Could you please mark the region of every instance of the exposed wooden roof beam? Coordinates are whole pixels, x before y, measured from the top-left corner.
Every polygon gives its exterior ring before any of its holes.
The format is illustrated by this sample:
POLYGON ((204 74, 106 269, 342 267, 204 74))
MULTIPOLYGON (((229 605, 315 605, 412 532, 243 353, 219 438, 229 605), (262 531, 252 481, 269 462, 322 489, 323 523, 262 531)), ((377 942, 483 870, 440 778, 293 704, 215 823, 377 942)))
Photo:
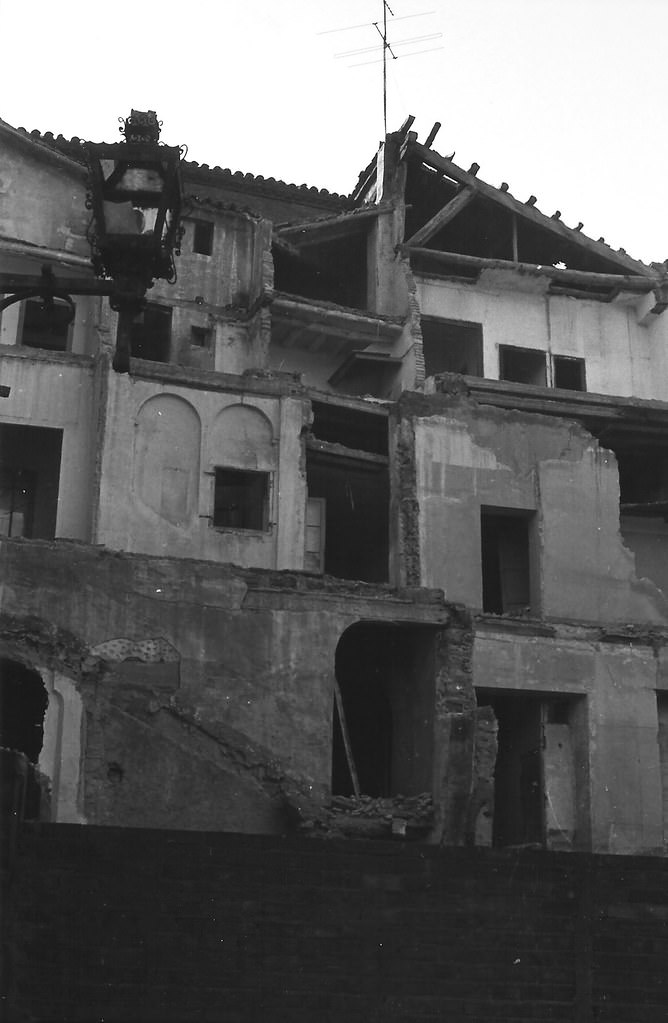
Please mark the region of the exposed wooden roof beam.
POLYGON ((468 186, 463 189, 449 202, 443 207, 408 240, 405 244, 416 246, 421 245, 432 238, 438 231, 444 227, 466 207, 470 204, 475 196, 475 191, 472 187, 468 186))
POLYGON ((645 273, 646 269, 642 263, 633 259, 624 253, 615 252, 607 246, 594 241, 562 223, 517 200, 506 191, 494 187, 458 167, 446 158, 411 139, 407 151, 408 155, 419 157, 425 164, 443 173, 464 185, 474 188, 482 196, 512 211, 524 220, 552 233, 563 241, 576 245, 601 259, 618 264, 636 273, 645 273))
POLYGON ((520 274, 548 277, 563 284, 584 285, 603 288, 612 288, 640 293, 649 292, 660 283, 656 277, 637 274, 610 274, 560 268, 552 266, 539 265, 446 252, 404 244, 400 249, 412 256, 425 257, 433 262, 453 266, 463 266, 481 270, 490 269, 513 271, 520 274))

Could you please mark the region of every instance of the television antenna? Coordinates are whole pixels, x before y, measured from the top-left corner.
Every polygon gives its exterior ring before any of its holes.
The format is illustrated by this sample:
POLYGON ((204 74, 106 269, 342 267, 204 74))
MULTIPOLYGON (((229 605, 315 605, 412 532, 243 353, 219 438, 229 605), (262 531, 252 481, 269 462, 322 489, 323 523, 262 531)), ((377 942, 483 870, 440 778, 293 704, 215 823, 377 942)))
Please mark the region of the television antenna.
MULTIPOLYGON (((321 35, 356 30, 371 27, 375 28, 382 42, 382 56, 350 64, 349 67, 356 67, 383 62, 383 117, 384 135, 387 135, 387 69, 388 53, 393 60, 403 57, 410 57, 445 48, 441 45, 407 53, 395 53, 394 50, 401 46, 413 45, 424 42, 429 42, 442 38, 442 32, 430 33, 392 42, 388 39, 388 13, 394 21, 404 20, 434 15, 434 10, 396 17, 387 0, 382 0, 382 30, 379 22, 364 23, 336 29, 329 29, 317 34, 321 35)), ((334 55, 336 59, 345 59, 378 53, 378 43, 372 46, 343 51, 334 55)))

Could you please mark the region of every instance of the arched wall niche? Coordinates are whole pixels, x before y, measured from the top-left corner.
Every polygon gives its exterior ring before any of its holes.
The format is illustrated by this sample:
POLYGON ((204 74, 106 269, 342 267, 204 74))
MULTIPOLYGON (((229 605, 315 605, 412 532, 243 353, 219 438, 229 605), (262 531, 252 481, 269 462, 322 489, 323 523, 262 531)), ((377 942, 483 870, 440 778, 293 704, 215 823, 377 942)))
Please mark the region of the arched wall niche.
POLYGON ((133 490, 140 501, 153 512, 173 525, 182 528, 189 526, 197 514, 200 463, 201 423, 198 413, 190 403, 178 395, 160 394, 147 399, 140 408, 136 416, 133 464, 133 490))
POLYGON ((209 464, 254 470, 269 471, 276 467, 276 447, 274 441, 274 432, 271 422, 261 410, 249 405, 236 404, 228 406, 218 413, 212 425, 208 446, 209 464))

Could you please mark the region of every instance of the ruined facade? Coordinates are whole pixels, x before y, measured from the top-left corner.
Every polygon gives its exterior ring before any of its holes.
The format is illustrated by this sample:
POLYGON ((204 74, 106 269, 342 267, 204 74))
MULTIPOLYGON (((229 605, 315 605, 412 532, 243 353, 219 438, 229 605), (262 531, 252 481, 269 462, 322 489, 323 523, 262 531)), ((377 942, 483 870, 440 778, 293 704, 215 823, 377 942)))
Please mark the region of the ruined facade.
MULTIPOLYGON (((183 167, 189 209, 175 286, 157 283, 133 329, 131 373, 110 369, 118 321, 105 298, 78 297, 73 324, 31 300, 9 307, 1 317, 0 382, 12 390, 0 403, 0 645, 3 711, 1 745, 38 764, 42 790, 30 813, 57 821, 146 827, 402 837, 445 844, 523 845, 622 853, 660 853, 668 837, 668 490, 667 289, 664 266, 646 266, 514 198, 505 184, 496 189, 417 140, 409 122, 386 139, 349 198, 195 164, 183 167)), ((91 278, 81 144, 0 125, 0 273, 35 273, 46 262, 55 272, 91 278)))

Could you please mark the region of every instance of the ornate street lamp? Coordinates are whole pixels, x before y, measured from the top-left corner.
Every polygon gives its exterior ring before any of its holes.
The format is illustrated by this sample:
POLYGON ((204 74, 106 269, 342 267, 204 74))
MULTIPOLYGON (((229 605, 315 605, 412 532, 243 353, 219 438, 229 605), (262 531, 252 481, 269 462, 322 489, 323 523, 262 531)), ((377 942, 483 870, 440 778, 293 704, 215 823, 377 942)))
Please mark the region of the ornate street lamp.
POLYGON ((146 290, 158 279, 175 282, 174 254, 179 254, 182 189, 180 175, 181 148, 162 145, 159 141, 160 125, 155 112, 133 110, 120 129, 126 140, 120 143, 87 143, 84 147, 88 169, 87 208, 92 212, 87 236, 91 247, 93 269, 99 280, 95 282, 56 278, 49 267, 43 267, 41 278, 0 274, 0 290, 15 290, 14 294, 0 302, 0 312, 13 302, 36 295, 42 298, 46 308, 53 305, 54 298, 68 302, 73 309, 70 294, 109 294, 111 307, 119 312, 119 328, 112 368, 119 372, 127 372, 129 368, 131 323, 144 307, 146 290))

